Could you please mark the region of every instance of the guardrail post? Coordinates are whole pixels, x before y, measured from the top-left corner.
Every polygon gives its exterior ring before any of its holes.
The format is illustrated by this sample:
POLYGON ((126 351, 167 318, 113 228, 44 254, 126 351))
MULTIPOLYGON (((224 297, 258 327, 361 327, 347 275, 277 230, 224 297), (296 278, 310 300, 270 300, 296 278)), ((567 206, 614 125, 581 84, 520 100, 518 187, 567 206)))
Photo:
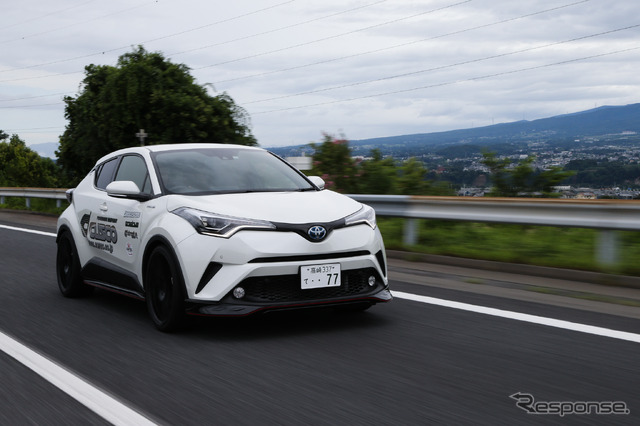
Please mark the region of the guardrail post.
POLYGON ((0 204, 5 204, 5 198, 4 196, 0 196, 0 204))
POLYGON ((598 232, 596 244, 596 259, 599 264, 606 266, 614 266, 618 263, 619 243, 619 235, 617 231, 604 229, 598 232))
POLYGON ((405 245, 417 245, 418 224, 418 220, 414 218, 409 218, 404 221, 404 230, 403 241, 405 245))
POLYGON ((29 209, 31 208, 31 199, 28 197, 25 198, 26 202, 26 206, 28 210, 29 209))
POLYGON ((60 208, 62 204, 61 203, 62 200, 58 199, 56 201, 56 207, 59 208, 60 208))

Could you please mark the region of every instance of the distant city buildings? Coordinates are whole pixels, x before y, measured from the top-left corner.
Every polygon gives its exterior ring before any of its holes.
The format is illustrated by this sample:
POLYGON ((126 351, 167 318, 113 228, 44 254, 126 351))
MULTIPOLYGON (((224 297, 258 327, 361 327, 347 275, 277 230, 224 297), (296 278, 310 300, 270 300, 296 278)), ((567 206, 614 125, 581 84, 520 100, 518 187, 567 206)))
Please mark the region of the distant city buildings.
MULTIPOLYGON (((571 199, 640 199, 640 190, 613 188, 594 189, 592 188, 574 188, 570 186, 559 186, 554 188, 560 195, 560 198, 571 199)), ((457 192, 457 196, 474 197, 483 197, 490 193, 492 189, 491 187, 462 187, 457 192)))
MULTIPOLYGON (((605 198, 628 199, 640 198, 640 134, 632 131, 623 131, 615 134, 566 138, 539 136, 521 137, 514 141, 505 140, 488 142, 477 140, 451 142, 439 145, 410 146, 403 144, 373 144, 352 146, 352 157, 357 165, 368 160, 372 149, 378 149, 384 158, 391 157, 399 164, 411 157, 421 160, 430 173, 428 179, 447 182, 454 188, 459 188, 458 196, 484 196, 490 192, 491 178, 489 168, 483 164, 483 152, 494 152, 497 159, 509 159, 513 168, 532 155, 535 160, 529 165, 539 171, 567 168, 576 172, 575 177, 555 189, 564 198, 598 199, 605 198)), ((308 145, 274 150, 303 171, 311 169, 312 146, 308 145)))

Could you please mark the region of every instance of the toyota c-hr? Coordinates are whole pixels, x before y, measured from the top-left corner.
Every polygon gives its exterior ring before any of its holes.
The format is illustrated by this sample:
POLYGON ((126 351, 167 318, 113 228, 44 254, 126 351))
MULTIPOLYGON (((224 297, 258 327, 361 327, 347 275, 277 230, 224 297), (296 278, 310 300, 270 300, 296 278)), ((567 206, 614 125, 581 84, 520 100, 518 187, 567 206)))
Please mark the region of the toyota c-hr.
POLYGON ((57 278, 60 291, 67 297, 86 295, 97 287, 145 300, 152 322, 163 332, 180 327, 185 314, 209 316, 243 316, 264 311, 321 306, 332 306, 358 310, 392 299, 388 286, 385 250, 373 209, 348 197, 326 189, 321 178, 308 177, 272 153, 259 148, 220 144, 177 144, 127 148, 102 157, 76 188, 67 192, 70 205, 59 218, 57 228, 57 278))

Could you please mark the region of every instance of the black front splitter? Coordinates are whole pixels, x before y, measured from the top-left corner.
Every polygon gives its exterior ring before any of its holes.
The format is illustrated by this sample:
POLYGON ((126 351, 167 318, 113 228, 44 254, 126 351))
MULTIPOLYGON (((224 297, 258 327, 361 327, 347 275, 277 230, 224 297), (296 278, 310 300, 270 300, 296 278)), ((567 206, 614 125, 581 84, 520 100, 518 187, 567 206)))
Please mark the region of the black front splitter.
POLYGON ((388 302, 394 299, 388 289, 385 289, 372 296, 335 300, 326 300, 297 302, 278 303, 266 305, 260 304, 222 303, 203 303, 202 301, 188 300, 187 303, 188 307, 186 311, 187 315, 202 316, 235 317, 241 317, 259 313, 287 310, 292 310, 312 308, 321 308, 353 305, 372 304, 388 302))

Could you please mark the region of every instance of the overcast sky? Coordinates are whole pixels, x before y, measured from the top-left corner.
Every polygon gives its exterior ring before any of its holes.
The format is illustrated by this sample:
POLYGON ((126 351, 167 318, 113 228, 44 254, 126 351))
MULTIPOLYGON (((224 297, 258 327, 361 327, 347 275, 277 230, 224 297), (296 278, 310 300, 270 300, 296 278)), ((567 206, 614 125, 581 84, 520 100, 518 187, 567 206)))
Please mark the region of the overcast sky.
POLYGON ((262 147, 303 144, 321 140, 323 132, 359 139, 484 126, 496 123, 536 119, 608 105, 621 105, 640 102, 640 1, 634 0, 257 0, 232 2, 215 0, 23 0, 3 3, 0 30, 0 130, 18 135, 29 144, 57 142, 65 127, 63 95, 76 96, 87 64, 115 65, 118 57, 140 43, 149 51, 161 51, 170 61, 187 65, 199 84, 212 84, 210 94, 226 92, 251 115, 253 133, 262 147))

